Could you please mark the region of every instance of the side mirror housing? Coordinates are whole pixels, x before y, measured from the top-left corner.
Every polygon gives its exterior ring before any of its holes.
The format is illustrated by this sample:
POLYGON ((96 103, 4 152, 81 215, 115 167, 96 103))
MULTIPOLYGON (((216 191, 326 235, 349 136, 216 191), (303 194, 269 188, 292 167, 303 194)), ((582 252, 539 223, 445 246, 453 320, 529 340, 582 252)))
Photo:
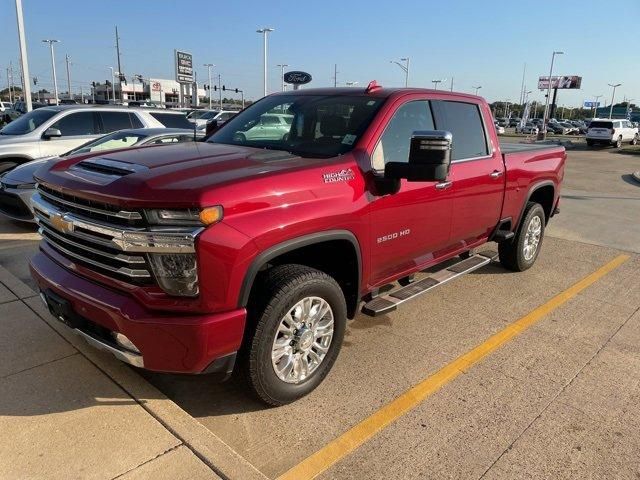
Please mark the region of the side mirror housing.
POLYGON ((410 181, 445 181, 448 175, 451 161, 452 135, 449 131, 417 131, 412 134, 408 162, 390 162, 385 165, 385 178, 394 179, 404 178, 410 181))
POLYGON ((62 135, 60 130, 55 128, 50 127, 43 133, 42 138, 47 139, 61 137, 62 135))

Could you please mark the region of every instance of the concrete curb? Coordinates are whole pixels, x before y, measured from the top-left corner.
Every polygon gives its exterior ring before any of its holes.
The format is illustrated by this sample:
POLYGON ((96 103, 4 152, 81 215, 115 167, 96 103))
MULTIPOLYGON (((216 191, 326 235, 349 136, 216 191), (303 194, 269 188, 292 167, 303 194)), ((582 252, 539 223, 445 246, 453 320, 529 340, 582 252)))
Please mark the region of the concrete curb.
POLYGON ((632 178, 639 183, 640 183, 640 171, 636 171, 631 174, 632 178))
POLYGON ((170 432, 181 441, 202 461, 221 477, 227 479, 269 480, 266 476, 259 471, 222 440, 192 417, 166 396, 129 367, 113 358, 108 354, 92 348, 63 325, 52 318, 36 292, 0 265, 0 282, 4 284, 37 315, 123 390, 170 432))

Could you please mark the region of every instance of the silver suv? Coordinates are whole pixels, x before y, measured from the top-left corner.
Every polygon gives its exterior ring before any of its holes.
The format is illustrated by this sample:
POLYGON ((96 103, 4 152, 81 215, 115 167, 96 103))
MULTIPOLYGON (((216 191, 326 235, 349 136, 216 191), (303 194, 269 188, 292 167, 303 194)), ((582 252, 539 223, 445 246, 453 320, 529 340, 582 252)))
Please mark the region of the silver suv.
POLYGON ((118 130, 134 128, 159 128, 163 127, 184 128, 193 128, 183 113, 164 110, 137 109, 125 107, 109 106, 101 107, 76 105, 39 108, 19 117, 0 130, 0 173, 11 169, 20 164, 42 157, 59 155, 105 134, 118 130))

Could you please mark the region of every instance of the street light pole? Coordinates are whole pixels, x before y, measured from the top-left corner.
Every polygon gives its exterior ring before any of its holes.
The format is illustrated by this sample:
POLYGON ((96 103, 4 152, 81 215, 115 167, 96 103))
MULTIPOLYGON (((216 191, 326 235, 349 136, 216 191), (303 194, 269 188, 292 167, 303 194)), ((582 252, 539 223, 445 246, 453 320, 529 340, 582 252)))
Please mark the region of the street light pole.
POLYGON ((16 0, 16 10, 18 33, 19 38, 20 56, 23 78, 23 93, 27 112, 32 110, 32 102, 30 86, 30 80, 27 55, 23 16, 22 5, 22 0, 16 0))
POLYGON ((399 59, 401 60, 399 61, 405 62, 404 64, 400 63, 401 62, 391 60, 390 63, 393 63, 397 65, 402 69, 405 74, 405 88, 408 87, 408 83, 410 64, 410 58, 408 57, 404 57, 399 59))
POLYGON ((68 54, 66 54, 65 57, 66 65, 66 69, 67 79, 68 89, 69 99, 72 100, 71 88, 70 75, 70 71, 69 64, 70 66, 69 59, 70 61, 68 54))
POLYGON ((54 87, 54 92, 55 104, 59 106, 58 94, 58 90, 56 72, 55 64, 54 43, 58 43, 60 40, 51 39, 42 40, 43 43, 48 43, 50 48, 51 59, 52 65, 52 72, 54 87))
POLYGON ((548 81, 548 88, 543 119, 543 124, 541 134, 541 139, 546 138, 548 118, 548 113, 552 80, 553 68, 555 56, 565 54, 561 51, 553 51, 552 56, 548 81))
POLYGON ((284 68, 290 66, 287 64, 278 64, 277 67, 280 67, 281 71, 281 88, 283 92, 285 91, 284 72, 284 68))
POLYGON ((437 90, 438 86, 438 84, 444 81, 445 80, 439 79, 435 79, 431 81, 434 85, 434 90, 437 90))
POLYGON ((607 84, 612 87, 613 87, 611 102, 609 115, 609 119, 613 118, 612 117, 612 114, 614 102, 615 91, 617 87, 623 85, 619 83, 620 84, 607 84))
POLYGON ((215 65, 211 63, 207 63, 207 64, 202 65, 208 68, 208 74, 209 100, 208 105, 209 103, 209 108, 211 111, 212 105, 211 89, 212 85, 212 77, 211 68, 216 66, 215 65))
POLYGON ((481 86, 477 86, 473 87, 475 90, 475 95, 478 95, 479 90, 483 87, 481 86))
POLYGON ((597 116, 598 100, 598 99, 604 96, 602 95, 597 95, 595 96, 594 107, 594 118, 598 117, 597 116))
POLYGON ((267 96, 268 91, 267 86, 267 41, 268 33, 275 31, 273 28, 264 27, 255 31, 263 35, 263 86, 264 96, 267 96))

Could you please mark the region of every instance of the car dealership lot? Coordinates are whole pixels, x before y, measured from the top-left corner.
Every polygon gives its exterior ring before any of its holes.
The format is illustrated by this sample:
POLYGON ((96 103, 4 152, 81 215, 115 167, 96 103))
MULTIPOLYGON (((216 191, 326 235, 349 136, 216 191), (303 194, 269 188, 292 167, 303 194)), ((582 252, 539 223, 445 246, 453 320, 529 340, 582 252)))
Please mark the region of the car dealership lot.
MULTIPOLYGON (((633 477, 639 474, 640 414, 637 405, 640 398, 640 223, 638 219, 640 188, 628 175, 639 167, 640 156, 621 154, 610 149, 578 150, 570 150, 560 214, 552 220, 537 264, 525 273, 513 274, 493 264, 428 293, 388 315, 372 318, 360 315, 349 323, 342 354, 325 382, 311 395, 283 408, 268 409, 249 399, 235 381, 217 384, 209 377, 144 374, 147 379, 265 475, 273 479, 290 471, 290 478, 307 478, 314 473, 323 478, 451 478, 590 477, 633 477), (459 368, 459 359, 480 346, 488 355, 459 368), (524 321, 530 326, 510 338, 505 332, 524 321), (415 384, 424 387, 417 393, 406 394, 415 384), (502 339, 487 341, 502 331, 502 339), (398 408, 383 408, 395 401, 398 408)), ((26 260, 37 248, 37 237, 31 228, 2 220, 0 224, 0 264, 29 283, 26 260)), ((0 410, 0 416, 17 414, 0 410)))

